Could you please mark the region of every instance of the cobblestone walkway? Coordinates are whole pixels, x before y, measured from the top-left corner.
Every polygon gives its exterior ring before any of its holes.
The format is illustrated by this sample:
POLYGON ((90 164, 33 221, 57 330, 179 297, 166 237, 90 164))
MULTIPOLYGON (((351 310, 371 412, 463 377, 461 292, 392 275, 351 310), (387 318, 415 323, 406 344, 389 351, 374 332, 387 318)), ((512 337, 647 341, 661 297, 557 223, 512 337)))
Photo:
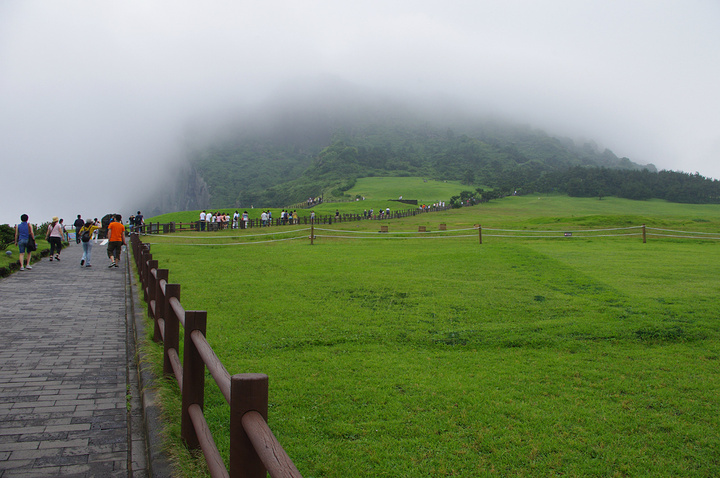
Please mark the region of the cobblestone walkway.
POLYGON ((33 270, 19 271, 0 281, 0 478, 66 476, 89 477, 148 477, 142 420, 134 359, 134 347, 127 303, 127 255, 123 254, 120 267, 109 269, 104 246, 94 244, 92 268, 79 266, 83 247, 73 244, 61 252, 61 262, 45 259, 33 265, 33 270))

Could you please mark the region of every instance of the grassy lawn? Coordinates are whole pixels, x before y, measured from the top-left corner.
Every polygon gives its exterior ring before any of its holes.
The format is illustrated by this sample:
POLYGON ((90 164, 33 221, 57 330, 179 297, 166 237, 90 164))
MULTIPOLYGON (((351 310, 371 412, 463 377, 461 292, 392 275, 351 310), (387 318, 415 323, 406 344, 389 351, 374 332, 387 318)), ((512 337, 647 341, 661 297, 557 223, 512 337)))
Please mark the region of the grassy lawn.
MULTIPOLYGON (((450 198, 464 190, 474 190, 474 187, 461 185, 458 181, 439 181, 413 177, 399 177, 395 178, 362 178, 358 179, 355 187, 345 193, 353 198, 357 195, 366 197, 365 201, 351 201, 349 198, 347 203, 327 203, 318 205, 312 209, 318 214, 331 215, 338 209, 347 214, 360 214, 365 209, 372 209, 376 211, 389 207, 393 210, 414 208, 414 206, 392 201, 402 195, 406 199, 413 199, 418 200, 418 204, 431 204, 438 201, 449 203, 450 198)), ((150 218, 146 218, 146 222, 159 222, 164 223, 172 221, 185 223, 199 220, 200 210, 164 214, 150 218)), ((259 218, 263 210, 270 210, 274 218, 279 218, 283 208, 243 208, 227 207, 212 209, 212 211, 226 212, 231 215, 237 209, 240 213, 247 211, 251 219, 259 218)), ((311 209, 297 209, 299 217, 310 216, 311 209)))
MULTIPOLYGON (((0 268, 5 268, 10 266, 10 264, 16 264, 19 260, 19 248, 13 243, 8 245, 6 250, 0 251, 0 268), (11 251, 11 255, 7 255, 7 251, 11 251)), ((47 242, 44 238, 44 234, 36 234, 36 242, 38 250, 32 253, 32 259, 37 260, 42 256, 42 251, 50 248, 47 242)))
MULTIPOLYGON (((153 239, 152 253, 170 273, 170 282, 181 284, 184 308, 208 310, 208 339, 230 373, 259 372, 270 375, 270 427, 306 477, 389 476, 717 476, 720 472, 720 414, 719 381, 720 334, 717 271, 720 255, 718 242, 651 237, 646 245, 636 236, 617 238, 523 239, 489 237, 479 246, 477 238, 377 240, 319 238, 312 247, 304 240, 237 246, 187 246, 194 241, 185 237, 153 239)), ((417 224, 446 222, 449 229, 480 223, 485 227, 558 230, 644 224, 696 231, 718 231, 720 207, 625 201, 610 198, 587 200, 552 196, 509 198, 470 208, 389 221, 391 230, 417 230, 417 224)), ((222 453, 227 456, 227 406, 209 378, 205 410, 222 453)), ((177 424, 170 431, 187 477, 200 473, 177 445, 177 424)), ((179 417, 177 398, 166 392, 165 407, 172 417, 179 417)), ((377 231, 377 223, 342 223, 344 229, 377 231)))
POLYGON ((352 197, 359 195, 370 201, 383 201, 391 199, 398 199, 401 195, 404 199, 417 200, 419 204, 443 201, 449 202, 450 198, 464 190, 474 191, 477 187, 464 185, 457 181, 445 181, 433 180, 415 177, 380 177, 376 178, 359 178, 354 187, 345 193, 352 197))

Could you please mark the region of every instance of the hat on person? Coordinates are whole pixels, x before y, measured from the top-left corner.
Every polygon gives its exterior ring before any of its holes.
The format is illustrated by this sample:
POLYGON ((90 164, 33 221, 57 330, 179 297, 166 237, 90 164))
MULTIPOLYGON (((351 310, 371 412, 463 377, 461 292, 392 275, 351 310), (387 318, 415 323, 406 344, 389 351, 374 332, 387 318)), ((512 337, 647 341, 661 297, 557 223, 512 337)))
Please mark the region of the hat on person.
POLYGON ((55 215, 52 219, 52 222, 58 222, 59 218, 56 216, 55 215))

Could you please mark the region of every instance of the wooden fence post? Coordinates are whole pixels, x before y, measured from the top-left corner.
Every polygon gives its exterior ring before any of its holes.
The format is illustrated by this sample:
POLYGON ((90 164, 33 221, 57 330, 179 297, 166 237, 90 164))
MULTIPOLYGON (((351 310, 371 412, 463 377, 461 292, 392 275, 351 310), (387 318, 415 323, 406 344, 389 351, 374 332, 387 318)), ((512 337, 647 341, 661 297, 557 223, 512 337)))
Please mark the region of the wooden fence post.
POLYGON ((173 298, 180 300, 180 284, 167 284, 164 298, 165 322, 164 351, 163 373, 166 376, 174 374, 171 362, 169 356, 169 350, 172 349, 179 351, 179 319, 170 303, 170 299, 173 298))
POLYGON ((162 333, 159 326, 159 319, 162 319, 166 321, 166 312, 165 307, 166 301, 162 291, 161 282, 163 279, 167 282, 169 271, 166 269, 156 269, 156 276, 154 282, 154 288, 153 297, 155 305, 154 318, 154 322, 155 326, 153 339, 158 342, 163 340, 162 333))
POLYGON ((192 404, 197 404, 204 410, 204 398, 205 364, 192 340, 191 335, 196 330, 205 335, 207 311, 185 311, 185 325, 183 367, 182 405, 181 422, 181 436, 191 450, 199 448, 199 441, 188 410, 192 404))
POLYGON ((314 243, 314 224, 311 223, 310 241, 310 244, 313 245, 314 243))
POLYGON ((137 235, 138 234, 132 234, 130 237, 130 243, 135 261, 137 266, 138 257, 139 255, 138 251, 139 245, 139 239, 137 235))
POLYGON ((152 259, 152 255, 147 248, 143 248, 141 252, 141 265, 140 272, 142 285, 143 287, 144 299, 147 300, 147 289, 146 291, 147 283, 147 262, 152 259))
POLYGON ((481 225, 478 224, 477 227, 478 227, 479 235, 479 244, 482 245, 482 229, 481 225))
POLYGON ((642 224, 642 233, 643 243, 646 243, 646 225, 644 224, 642 224))
POLYGON ((146 302, 148 301, 148 293, 147 289, 148 279, 148 271, 149 269, 147 264, 149 260, 152 260, 152 254, 150 254, 149 249, 145 249, 141 254, 141 260, 140 275, 141 283, 143 290, 143 297, 146 302))
POLYGON ((229 474, 231 478, 265 478, 266 474, 265 468, 257 454, 242 424, 242 416, 249 411, 258 411, 267 422, 268 400, 268 376, 264 374, 250 373, 248 374, 239 374, 231 376, 230 433, 230 459, 229 474))
POLYGON ((151 307, 151 303, 155 298, 154 296, 156 291, 155 284, 155 278, 153 274, 152 275, 152 270, 158 268, 158 260, 153 260, 151 259, 146 262, 147 264, 145 273, 146 277, 145 283, 146 295, 146 299, 148 307, 148 314, 151 318, 156 319, 155 315, 151 307))

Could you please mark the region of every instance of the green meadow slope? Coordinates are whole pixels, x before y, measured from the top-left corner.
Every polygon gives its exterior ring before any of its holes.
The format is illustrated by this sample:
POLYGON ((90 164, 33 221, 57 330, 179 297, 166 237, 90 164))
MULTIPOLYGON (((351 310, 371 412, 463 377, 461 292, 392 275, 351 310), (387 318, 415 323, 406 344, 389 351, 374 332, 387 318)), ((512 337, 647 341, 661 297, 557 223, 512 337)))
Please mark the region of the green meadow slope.
MULTIPOLYGON (((182 284, 182 302, 186 309, 208 310, 208 339, 230 373, 261 372, 270 376, 270 426, 304 476, 327 477, 369 476, 716 476, 720 471, 720 401, 718 397, 720 346, 717 265, 720 261, 720 207, 614 199, 573 199, 561 196, 510 197, 477 206, 383 222, 392 233, 378 236, 378 221, 347 222, 332 227, 350 231, 344 239, 319 229, 311 247, 304 227, 213 233, 187 233, 149 238, 154 256, 170 273, 170 281, 182 284), (637 226, 643 223, 655 228, 708 233, 705 240, 650 235, 645 245, 637 228, 582 237, 580 230, 637 226), (574 237, 520 238, 492 229, 575 231, 574 237), (249 244, 253 234, 273 232, 262 240, 285 238, 295 228, 298 240, 249 244), (448 224, 448 235, 392 234, 417 231, 418 224, 436 232, 440 223, 448 224), (484 224, 483 244, 479 243, 472 224, 484 224)), ((206 414, 223 455, 227 456, 227 407, 214 386, 207 385, 206 414)), ((179 444, 177 423, 170 426, 174 452, 187 477, 204 473, 179 444)), ((357 181, 356 189, 370 201, 407 193, 357 181)), ((177 391, 170 387, 163 392, 168 421, 179 420, 177 391)), ((332 208, 356 208, 356 203, 326 205, 332 208)))

